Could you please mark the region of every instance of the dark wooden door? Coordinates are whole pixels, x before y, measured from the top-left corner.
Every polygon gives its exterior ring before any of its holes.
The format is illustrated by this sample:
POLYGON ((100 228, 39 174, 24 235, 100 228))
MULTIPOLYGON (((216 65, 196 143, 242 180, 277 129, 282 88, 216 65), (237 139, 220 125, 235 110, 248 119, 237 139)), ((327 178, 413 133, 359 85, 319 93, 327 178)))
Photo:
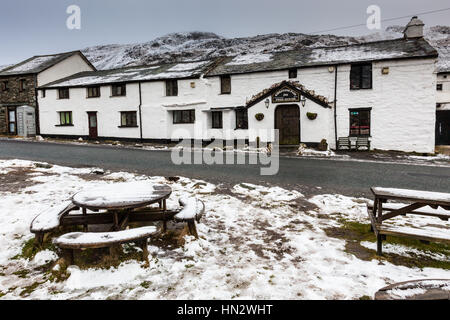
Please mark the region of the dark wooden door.
POLYGON ((97 124, 97 113, 95 112, 88 112, 88 116, 89 132, 89 138, 94 139, 98 137, 97 124))
POLYGON ((436 114, 436 145, 450 145, 450 110, 441 111, 437 111, 436 114))
POLYGON ((298 105, 281 105, 276 108, 275 113, 275 129, 279 129, 279 145, 296 145, 300 143, 300 113, 298 105))

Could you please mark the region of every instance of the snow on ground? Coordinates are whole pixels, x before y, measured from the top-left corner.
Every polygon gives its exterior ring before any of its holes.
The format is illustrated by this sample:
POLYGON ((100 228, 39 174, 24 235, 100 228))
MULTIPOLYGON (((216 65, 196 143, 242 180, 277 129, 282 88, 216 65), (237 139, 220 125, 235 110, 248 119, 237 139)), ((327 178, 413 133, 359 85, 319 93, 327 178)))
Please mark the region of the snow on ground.
MULTIPOLYGON (((27 173, 22 189, 13 182, 14 192, 1 191, 0 199, 0 299, 24 298, 29 299, 164 299, 356 299, 364 295, 372 297, 377 290, 392 283, 416 279, 450 278, 450 270, 429 267, 419 268, 395 265, 385 260, 362 260, 345 250, 346 241, 326 235, 325 229, 338 226, 342 218, 367 224, 366 199, 358 199, 335 195, 318 195, 309 200, 296 190, 288 190, 278 187, 267 187, 243 183, 232 188, 231 192, 222 193, 218 187, 206 182, 182 177, 174 183, 163 177, 152 177, 123 172, 93 174, 93 168, 75 168, 41 165, 35 166, 33 162, 18 160, 0 160, 0 178, 7 178, 12 171, 23 170, 27 173), (169 184, 174 191, 168 201, 168 208, 176 208, 179 197, 194 196, 204 201, 206 208, 205 216, 197 226, 200 237, 198 241, 187 235, 185 245, 176 247, 148 245, 151 258, 149 268, 139 261, 129 260, 109 269, 94 268, 82 269, 74 265, 68 268, 69 278, 59 281, 52 281, 42 266, 58 258, 52 250, 41 251, 31 260, 16 257, 25 242, 33 237, 29 230, 30 223, 37 213, 52 205, 56 205, 80 190, 127 181, 144 181, 169 184), (317 208, 300 212, 298 201, 315 204, 317 208)), ((408 251, 393 245, 386 250, 394 250, 399 254, 408 251)), ((434 254, 433 258, 448 261, 448 257, 434 254)), ((404 218, 404 223, 412 224, 410 218, 404 218)), ((364 246, 372 248, 373 244, 369 242, 364 246)))

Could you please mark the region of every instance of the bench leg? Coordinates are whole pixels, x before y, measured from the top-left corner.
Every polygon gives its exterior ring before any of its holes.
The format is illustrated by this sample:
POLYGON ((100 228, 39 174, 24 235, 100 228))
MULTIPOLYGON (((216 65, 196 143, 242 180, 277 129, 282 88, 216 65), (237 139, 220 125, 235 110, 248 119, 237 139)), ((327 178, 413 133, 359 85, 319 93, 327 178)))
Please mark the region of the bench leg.
POLYGON ((382 256, 382 245, 383 235, 378 234, 377 237, 377 254, 378 256, 382 256))
POLYGON ((197 239, 198 239, 198 234, 196 228, 195 222, 193 221, 188 221, 187 223, 188 225, 189 233, 197 239))
POLYGON ((42 246, 42 245, 44 241, 44 235, 46 234, 39 232, 41 233, 36 233, 35 238, 36 243, 40 246, 42 246))
POLYGON ((74 250, 72 249, 62 249, 62 257, 64 261, 64 263, 68 266, 74 264, 74 250))
POLYGON ((142 250, 142 257, 144 262, 148 265, 149 263, 148 257, 149 255, 147 243, 147 238, 140 243, 140 246, 142 250))
POLYGON ((114 245, 110 247, 109 246, 110 258, 112 262, 117 262, 119 260, 121 245, 114 245))

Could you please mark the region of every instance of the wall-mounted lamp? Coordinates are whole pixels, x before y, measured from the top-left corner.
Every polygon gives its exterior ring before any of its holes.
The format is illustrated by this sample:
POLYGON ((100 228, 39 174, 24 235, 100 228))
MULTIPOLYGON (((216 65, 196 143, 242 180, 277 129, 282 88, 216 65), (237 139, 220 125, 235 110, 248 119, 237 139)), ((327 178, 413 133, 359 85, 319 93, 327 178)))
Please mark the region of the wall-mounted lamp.
POLYGON ((267 99, 266 98, 265 103, 266 108, 269 108, 270 101, 271 100, 267 99))
POLYGON ((300 101, 303 107, 304 107, 306 103, 306 99, 305 96, 301 96, 300 101))

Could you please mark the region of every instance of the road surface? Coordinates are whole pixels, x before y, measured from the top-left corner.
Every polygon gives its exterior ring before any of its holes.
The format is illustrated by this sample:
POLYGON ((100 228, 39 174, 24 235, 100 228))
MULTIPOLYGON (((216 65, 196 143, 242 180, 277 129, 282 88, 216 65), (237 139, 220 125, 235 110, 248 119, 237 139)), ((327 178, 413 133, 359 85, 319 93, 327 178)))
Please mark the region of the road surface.
POLYGON ((243 182, 259 184, 269 184, 296 189, 303 192, 320 193, 338 193, 355 196, 371 196, 369 188, 373 186, 393 187, 446 192, 450 192, 450 167, 423 166, 392 163, 386 163, 324 159, 313 159, 281 157, 279 173, 273 176, 260 176, 260 166, 254 165, 174 165, 171 160, 171 153, 167 151, 151 151, 112 146, 68 144, 11 140, 0 140, 0 159, 22 159, 48 162, 55 164, 71 166, 94 166, 116 171, 130 171, 150 175, 173 176, 182 176, 204 180, 227 187, 243 182))

